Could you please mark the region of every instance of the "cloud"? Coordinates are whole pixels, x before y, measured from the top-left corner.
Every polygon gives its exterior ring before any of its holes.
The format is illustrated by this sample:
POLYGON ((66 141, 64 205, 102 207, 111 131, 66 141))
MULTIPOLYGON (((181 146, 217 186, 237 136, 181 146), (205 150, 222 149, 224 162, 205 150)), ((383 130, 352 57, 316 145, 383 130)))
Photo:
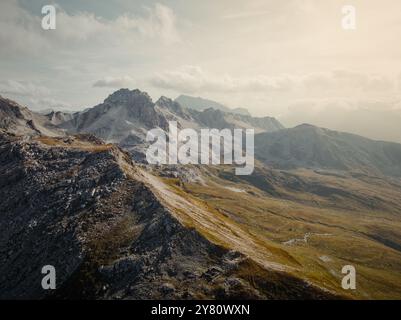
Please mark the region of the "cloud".
POLYGON ((19 6, 17 0, 10 0, 8 1, 2 1, 0 5, 1 6, 0 15, 0 43, 2 44, 0 47, 0 54, 14 54, 17 52, 31 53, 46 49, 47 46, 46 41, 40 33, 39 30, 41 23, 39 17, 33 16, 19 6))
POLYGON ((337 91, 340 93, 345 92, 354 92, 358 91, 367 92, 388 92, 395 89, 396 79, 391 77, 379 74, 370 74, 345 70, 335 70, 328 73, 317 73, 306 75, 300 78, 301 84, 307 90, 312 90, 337 91))
POLYGON ((4 80, 0 80, 0 94, 18 96, 29 97, 47 96, 50 92, 47 88, 28 81, 4 80))
POLYGON ((205 91, 208 92, 225 92, 248 91, 277 91, 284 90, 290 86, 291 86, 291 79, 285 76, 276 78, 264 76, 246 77, 234 77, 227 75, 216 75, 205 72, 200 66, 184 66, 175 71, 167 71, 157 74, 148 81, 154 86, 165 89, 171 89, 185 93, 192 93, 205 91))
POLYGON ((401 72, 398 76, 397 80, 398 88, 398 89, 401 93, 401 72))
POLYGON ((115 88, 130 87, 133 85, 134 81, 130 76, 123 76, 121 77, 106 77, 97 81, 93 84, 93 87, 104 87, 115 88))
POLYGON ((264 16, 272 12, 268 10, 261 11, 259 10, 257 11, 249 11, 232 13, 226 14, 222 16, 222 19, 225 20, 230 20, 241 19, 252 18, 262 16, 264 16))
POLYGON ((79 49, 93 49, 98 44, 103 45, 107 44, 116 46, 137 44, 138 39, 159 40, 161 44, 167 45, 174 44, 181 40, 176 25, 176 17, 172 9, 164 5, 157 3, 150 7, 146 7, 136 13, 126 13, 112 20, 105 19, 88 12, 77 12, 71 15, 58 5, 56 9, 56 30, 44 31, 41 27, 41 16, 35 16, 19 6, 18 1, 10 0, 1 3, 0 18, 0 43, 5 44, 0 47, 0 53, 11 55, 16 53, 29 55, 33 53, 42 54, 50 49, 54 52, 70 52, 79 49))
POLYGON ((131 42, 133 37, 139 36, 145 39, 159 40, 164 44, 168 45, 176 43, 180 41, 179 33, 176 27, 176 18, 172 9, 162 4, 157 3, 152 7, 144 7, 142 15, 129 13, 118 16, 115 20, 109 20, 98 17, 92 13, 82 12, 72 15, 68 14, 60 8, 57 14, 57 32, 53 34, 59 39, 81 41, 94 40, 96 41, 117 43, 123 41, 131 42))
POLYGON ((52 98, 43 98, 35 99, 37 98, 32 98, 28 100, 29 109, 31 107, 36 110, 45 110, 49 109, 61 111, 70 111, 74 110, 74 106, 71 104, 64 101, 52 98))
POLYGON ((74 11, 66 11, 61 6, 56 6, 56 30, 42 30, 41 25, 40 4, 30 4, 24 8, 19 0, 0 1, 0 80, 2 80, 0 87, 4 95, 27 104, 33 102, 26 97, 36 97, 33 103, 39 105, 42 98, 73 102, 75 106, 93 105, 103 98, 105 90, 96 90, 96 92, 82 91, 88 83, 98 87, 129 87, 133 85, 133 79, 122 75, 138 72, 147 73, 145 62, 155 58, 161 61, 160 57, 177 47, 173 45, 181 41, 177 26, 178 20, 173 10, 166 5, 152 4, 129 6, 132 10, 121 11, 115 16, 103 19, 104 13, 100 9, 95 12, 84 12, 80 4, 72 5, 74 11), (51 93, 38 88, 38 82, 50 89, 51 93), (22 82, 8 79, 23 79, 28 81, 22 82), (32 12, 25 8, 31 8, 32 12), (42 94, 37 93, 42 90, 42 94))
POLYGON ((11 80, 0 80, 0 94, 6 97, 17 101, 17 102, 27 106, 31 109, 36 110, 50 109, 59 110, 69 110, 73 108, 71 104, 64 101, 58 99, 52 98, 53 92, 47 88, 34 82, 27 81, 11 80))
POLYGON ((147 13, 147 17, 140 17, 129 15, 120 16, 115 23, 120 30, 135 30, 145 37, 154 38, 160 38, 165 44, 173 44, 180 41, 180 37, 176 27, 176 18, 172 9, 159 3, 156 3, 153 8, 146 8, 147 13))
POLYGON ((307 94, 317 94, 319 95, 336 94, 340 95, 358 92, 368 93, 377 92, 390 92, 396 89, 397 79, 382 75, 368 74, 344 70, 335 70, 331 72, 319 73, 312 73, 304 75, 291 75, 287 74, 275 76, 263 75, 236 77, 208 73, 198 66, 184 66, 174 71, 167 71, 156 74, 149 80, 152 85, 159 88, 175 90, 179 92, 187 93, 208 92, 251 92, 307 94))

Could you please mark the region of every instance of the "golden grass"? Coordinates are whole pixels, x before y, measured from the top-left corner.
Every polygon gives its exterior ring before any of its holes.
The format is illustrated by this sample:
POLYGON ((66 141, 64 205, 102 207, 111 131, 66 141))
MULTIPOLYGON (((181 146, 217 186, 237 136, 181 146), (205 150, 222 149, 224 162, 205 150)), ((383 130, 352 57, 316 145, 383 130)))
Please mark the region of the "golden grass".
POLYGON ((76 149, 84 151, 93 152, 93 153, 102 152, 110 150, 113 146, 113 144, 96 144, 76 138, 73 138, 72 142, 65 142, 63 138, 55 137, 41 136, 36 138, 36 140, 45 145, 53 147, 61 147, 69 149, 76 149))
MULTIPOLYGON (((219 215, 219 220, 227 226, 234 224, 252 237, 256 249, 269 251, 268 259, 289 267, 288 272, 343 295, 356 298, 401 298, 401 253, 371 239, 366 235, 374 224, 384 226, 395 234, 401 230, 401 222, 391 213, 370 211, 366 212, 356 207, 348 211, 325 206, 316 206, 305 203, 274 198, 245 183, 243 185, 236 183, 234 187, 243 189, 248 192, 233 192, 223 187, 229 185, 226 180, 208 179, 207 185, 191 184, 184 184, 184 188, 179 187, 180 183, 176 179, 165 180, 176 192, 187 199, 200 203, 213 215, 219 215), (344 291, 341 287, 341 268, 347 264, 353 264, 357 270, 357 291, 344 291), (282 244, 291 239, 302 239, 306 233, 312 233, 307 243, 299 242, 293 245, 282 244), (329 257, 330 261, 321 261, 324 256, 329 257), (390 226, 387 221, 392 221, 390 226)), ((230 248, 231 244, 223 241, 221 237, 212 230, 206 230, 197 226, 197 220, 188 223, 211 241, 230 248)), ((351 181, 349 188, 362 187, 357 181, 351 181)))

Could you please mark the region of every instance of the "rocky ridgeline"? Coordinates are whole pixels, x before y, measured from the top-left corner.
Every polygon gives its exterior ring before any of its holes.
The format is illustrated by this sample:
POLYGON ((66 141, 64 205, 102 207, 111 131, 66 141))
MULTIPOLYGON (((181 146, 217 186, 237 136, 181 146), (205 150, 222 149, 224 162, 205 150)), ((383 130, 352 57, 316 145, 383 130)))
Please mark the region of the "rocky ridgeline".
POLYGON ((73 148, 55 147, 7 135, 2 135, 0 151, 1 181, 0 237, 1 249, 1 294, 5 297, 39 297, 43 295, 38 276, 42 266, 48 264, 56 266, 60 283, 64 282, 82 262, 84 255, 84 245, 88 238, 86 232, 91 222, 95 222, 103 213, 98 204, 99 200, 110 198, 124 179, 124 175, 114 158, 111 150, 104 152, 90 152, 73 148))
POLYGON ((0 96, 0 130, 20 135, 35 136, 42 134, 51 136, 64 135, 63 131, 58 129, 53 123, 49 122, 47 117, 33 112, 13 101, 0 96))
POLYGON ((0 198, 2 205, 0 209, 0 298, 88 298, 137 299, 160 298, 182 299, 203 298, 332 298, 329 294, 308 285, 301 280, 280 273, 265 270, 241 254, 210 243, 195 230, 181 225, 160 201, 150 187, 140 179, 139 167, 133 164, 129 155, 115 146, 105 144, 92 136, 86 135, 57 138, 42 137, 28 138, 2 132, 0 136, 0 198), (57 273, 57 290, 48 292, 41 288, 41 268, 45 265, 54 265, 57 273))
POLYGON ((60 127, 70 133, 90 133, 109 142, 116 143, 128 151, 138 160, 144 159, 144 153, 148 144, 145 140, 147 133, 150 129, 159 128, 168 131, 168 121, 176 121, 179 129, 190 128, 197 130, 203 128, 228 129, 241 128, 251 128, 258 132, 274 131, 284 128, 276 119, 270 117, 256 118, 246 115, 236 114, 210 108, 202 111, 187 108, 177 102, 163 96, 154 103, 148 94, 139 90, 120 89, 110 95, 100 104, 85 111, 63 116, 66 121, 60 122, 61 117, 52 121, 60 127))

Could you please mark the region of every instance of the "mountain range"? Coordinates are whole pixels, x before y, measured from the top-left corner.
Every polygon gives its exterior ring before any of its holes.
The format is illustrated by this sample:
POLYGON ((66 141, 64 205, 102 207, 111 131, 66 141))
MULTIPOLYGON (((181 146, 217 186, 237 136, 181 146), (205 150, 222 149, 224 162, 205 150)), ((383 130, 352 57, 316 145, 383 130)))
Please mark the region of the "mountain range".
MULTIPOLYGON (((90 133, 110 143, 116 143, 136 155, 137 160, 144 159, 144 154, 147 144, 145 140, 147 131, 157 127, 168 130, 168 121, 177 121, 180 128, 214 128, 218 129, 251 128, 255 129, 255 157, 269 166, 285 169, 298 168, 305 168, 343 170, 350 170, 395 176, 401 176, 401 144, 372 140, 357 135, 339 132, 306 124, 287 129, 275 119, 270 117, 257 118, 246 115, 225 112, 218 109, 208 108, 202 111, 198 111, 184 107, 179 103, 163 96, 154 103, 148 94, 137 90, 122 89, 115 92, 105 99, 103 103, 82 112, 77 112, 73 114, 58 112, 46 114, 50 124, 44 127, 45 121, 42 116, 35 114, 37 120, 32 123, 43 130, 64 130, 70 133, 90 133)), ((29 118, 33 118, 33 112, 25 111, 30 113, 29 118)))
POLYGON ((139 90, 120 89, 96 106, 73 114, 58 112, 40 115, 8 99, 0 98, 0 290, 0 298, 183 299, 373 299, 401 297, 401 214, 400 145, 308 125, 285 128, 273 117, 258 118, 210 108, 198 111, 165 97, 153 102, 149 95, 139 90), (174 165, 154 166, 147 164, 143 157, 147 130, 157 127, 166 130, 170 120, 177 121, 180 128, 255 128, 255 171, 249 176, 235 176, 233 166, 174 165), (53 292, 45 292, 40 288, 41 267, 48 264, 56 266, 58 288, 53 292), (357 290, 347 291, 341 287, 342 267, 348 263, 356 267, 358 282, 357 290))
POLYGON ((191 128, 195 129, 208 128, 254 128, 256 132, 266 132, 284 128, 276 119, 270 117, 256 118, 246 115, 240 115, 210 108, 200 111, 186 108, 177 102, 163 96, 154 103, 147 93, 136 90, 121 89, 113 93, 100 104, 83 112, 79 112, 72 115, 68 114, 63 115, 72 119, 59 124, 60 127, 72 133, 91 133, 109 142, 116 143, 130 151, 139 158, 144 156, 144 150, 147 145, 145 141, 147 131, 156 127, 168 130, 168 121, 177 121, 180 128, 191 128))
POLYGON ((255 153, 258 158, 265 163, 271 166, 279 168, 304 168, 327 169, 347 171, 351 170, 374 174, 379 174, 401 177, 401 144, 389 142, 371 140, 357 135, 335 131, 307 124, 303 124, 289 129, 285 129, 269 133, 262 133, 255 136, 255 153))

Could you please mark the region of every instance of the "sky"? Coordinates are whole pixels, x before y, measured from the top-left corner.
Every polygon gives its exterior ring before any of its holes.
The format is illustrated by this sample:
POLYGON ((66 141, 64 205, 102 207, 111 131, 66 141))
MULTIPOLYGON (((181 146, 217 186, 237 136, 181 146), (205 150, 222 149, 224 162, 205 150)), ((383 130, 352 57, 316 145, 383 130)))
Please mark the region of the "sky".
MULTIPOLYGON (((51 108, 56 109, 79 110, 99 104, 112 92, 122 87, 147 91, 155 100, 162 95, 173 98, 181 94, 193 95, 215 100, 231 107, 245 107, 255 116, 275 116, 292 125, 312 118, 318 124, 330 123, 329 118, 360 110, 385 113, 401 111, 401 0, 333 0, 329 1, 313 0, 201 0, 144 1, 134 0, 42 0, 1 0, 0 8, 0 94, 22 103, 35 110, 51 108), (42 7, 48 4, 56 5, 56 30, 42 30, 42 7), (355 30, 343 29, 342 22, 345 15, 342 11, 344 5, 352 5, 355 9, 355 30)), ((397 131, 392 139, 401 138, 397 131)))

